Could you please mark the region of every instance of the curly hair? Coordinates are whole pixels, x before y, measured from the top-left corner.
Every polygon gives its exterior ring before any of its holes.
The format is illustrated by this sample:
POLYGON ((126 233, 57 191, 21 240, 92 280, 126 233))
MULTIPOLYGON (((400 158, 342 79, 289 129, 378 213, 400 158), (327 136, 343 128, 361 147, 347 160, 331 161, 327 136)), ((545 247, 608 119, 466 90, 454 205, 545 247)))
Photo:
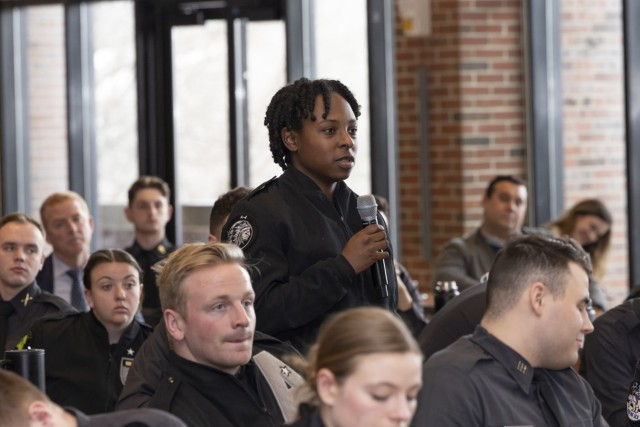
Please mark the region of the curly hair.
POLYGON ((268 129, 270 148, 274 161, 285 171, 290 164, 290 152, 285 146, 281 136, 282 129, 297 131, 301 130, 303 125, 303 119, 316 120, 314 110, 317 97, 321 95, 324 105, 324 112, 322 116, 325 120, 330 111, 330 104, 331 94, 335 92, 344 98, 349 104, 357 119, 361 115, 360 106, 351 91, 339 81, 324 79, 311 80, 306 78, 302 78, 281 88, 273 97, 266 111, 264 124, 268 129))

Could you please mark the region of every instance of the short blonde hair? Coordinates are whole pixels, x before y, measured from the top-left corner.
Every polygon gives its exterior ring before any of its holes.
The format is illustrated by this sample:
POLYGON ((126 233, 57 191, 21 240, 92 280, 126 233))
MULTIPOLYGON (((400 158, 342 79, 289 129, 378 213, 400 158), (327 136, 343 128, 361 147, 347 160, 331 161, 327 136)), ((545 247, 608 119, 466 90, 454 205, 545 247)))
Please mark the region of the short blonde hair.
POLYGON ((157 280, 162 310, 169 309, 174 310, 184 317, 186 316, 186 300, 182 284, 189 275, 200 268, 228 264, 237 264, 246 269, 244 254, 238 246, 226 243, 211 243, 198 243, 186 244, 174 251, 165 259, 154 265, 154 270, 159 273, 157 280))
POLYGON ((47 215, 47 210, 51 207, 67 201, 78 201, 80 205, 87 215, 89 215, 89 211, 88 206, 86 202, 83 197, 79 194, 73 191, 64 191, 62 192, 56 192, 50 195, 45 199, 40 208, 40 217, 45 230, 48 229, 46 213, 47 215))
POLYGON ((50 399, 40 390, 34 385, 25 379, 14 373, 0 368, 0 427, 13 427, 17 426, 28 425, 28 408, 34 401, 41 401, 47 403, 51 403, 50 399))

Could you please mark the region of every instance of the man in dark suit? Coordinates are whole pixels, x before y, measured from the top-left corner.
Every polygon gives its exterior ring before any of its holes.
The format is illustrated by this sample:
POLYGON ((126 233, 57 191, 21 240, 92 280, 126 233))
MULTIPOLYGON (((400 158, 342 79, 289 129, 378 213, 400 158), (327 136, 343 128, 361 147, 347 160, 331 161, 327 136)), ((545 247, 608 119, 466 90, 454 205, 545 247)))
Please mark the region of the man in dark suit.
POLYGON ((36 279, 42 289, 59 296, 68 302, 81 312, 89 309, 85 299, 81 280, 83 269, 90 255, 90 246, 94 225, 85 200, 78 194, 71 191, 54 193, 45 200, 40 209, 41 219, 46 232, 46 240, 53 248, 53 253, 46 258, 42 269, 36 279))

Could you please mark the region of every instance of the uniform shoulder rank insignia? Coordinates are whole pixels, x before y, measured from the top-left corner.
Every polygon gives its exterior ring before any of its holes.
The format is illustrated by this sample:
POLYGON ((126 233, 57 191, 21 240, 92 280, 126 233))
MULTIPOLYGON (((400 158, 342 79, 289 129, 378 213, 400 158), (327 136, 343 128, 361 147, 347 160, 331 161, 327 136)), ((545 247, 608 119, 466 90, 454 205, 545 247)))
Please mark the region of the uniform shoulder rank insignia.
POLYGON ((231 243, 236 245, 242 249, 247 248, 254 239, 256 233, 254 228, 252 225, 249 216, 243 214, 235 217, 233 221, 231 221, 231 225, 228 230, 228 241, 231 243))
POLYGON ((292 371, 291 370, 288 366, 284 365, 279 366, 279 367, 281 375, 285 377, 289 377, 292 371))
POLYGON ((528 367, 524 362, 520 361, 518 361, 516 368, 520 373, 525 374, 527 373, 528 367))
POLYGON ((123 385, 125 384, 129 371, 133 363, 133 357, 123 357, 121 358, 120 369, 120 379, 123 385))
POLYGON ((250 192, 246 199, 249 199, 253 197, 253 196, 259 193, 269 186, 271 184, 275 182, 277 178, 277 176, 275 176, 270 179, 269 180, 264 182, 250 192))

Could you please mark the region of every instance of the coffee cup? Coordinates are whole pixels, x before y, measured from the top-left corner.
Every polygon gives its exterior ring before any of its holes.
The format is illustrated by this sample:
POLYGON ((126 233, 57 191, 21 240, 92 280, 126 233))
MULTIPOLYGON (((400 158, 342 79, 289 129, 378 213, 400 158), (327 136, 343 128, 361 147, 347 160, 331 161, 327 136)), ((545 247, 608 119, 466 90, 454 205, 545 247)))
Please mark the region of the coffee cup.
POLYGON ((0 361, 0 368, 8 370, 13 372, 28 380, 39 388, 43 392, 45 392, 45 349, 23 349, 21 350, 6 350, 4 354, 4 359, 0 361))

